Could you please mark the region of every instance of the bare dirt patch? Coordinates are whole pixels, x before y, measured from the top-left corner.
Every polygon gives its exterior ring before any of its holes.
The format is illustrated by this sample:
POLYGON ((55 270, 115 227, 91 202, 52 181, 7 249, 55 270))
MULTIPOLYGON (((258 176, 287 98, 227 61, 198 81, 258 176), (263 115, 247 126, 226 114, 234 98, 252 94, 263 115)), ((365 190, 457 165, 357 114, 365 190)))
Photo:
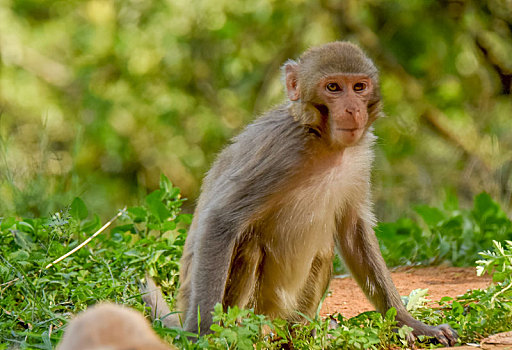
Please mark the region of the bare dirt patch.
MULTIPOLYGON (((491 281, 490 277, 486 275, 481 277, 476 276, 476 270, 472 267, 429 267, 413 268, 409 267, 407 268, 400 268, 392 272, 392 277, 400 295, 409 295, 412 290, 420 288, 429 290, 428 300, 429 298, 434 306, 443 296, 454 297, 465 294, 468 289, 482 289, 488 287, 491 281)), ((374 310, 373 306, 368 302, 365 296, 354 280, 350 277, 344 278, 336 278, 332 280, 329 288, 331 292, 322 305, 321 314, 323 316, 340 313, 347 318, 355 316, 363 312, 374 310)))

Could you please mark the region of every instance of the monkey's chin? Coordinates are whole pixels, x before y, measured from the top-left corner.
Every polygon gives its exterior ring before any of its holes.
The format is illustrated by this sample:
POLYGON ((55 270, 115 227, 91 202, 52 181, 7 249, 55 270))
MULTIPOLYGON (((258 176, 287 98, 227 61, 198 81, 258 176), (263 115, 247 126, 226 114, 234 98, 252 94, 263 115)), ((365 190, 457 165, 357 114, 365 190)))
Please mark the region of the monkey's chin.
POLYGON ((361 128, 349 129, 344 129, 338 128, 335 132, 334 138, 333 138, 338 145, 344 147, 348 147, 353 146, 358 143, 365 129, 361 128))

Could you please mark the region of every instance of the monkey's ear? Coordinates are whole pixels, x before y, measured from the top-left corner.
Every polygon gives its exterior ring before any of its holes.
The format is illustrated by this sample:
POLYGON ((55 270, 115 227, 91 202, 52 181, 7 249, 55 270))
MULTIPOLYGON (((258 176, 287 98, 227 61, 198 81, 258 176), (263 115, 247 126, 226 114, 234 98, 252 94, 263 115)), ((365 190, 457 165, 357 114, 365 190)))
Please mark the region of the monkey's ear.
POLYGON ((300 97, 300 89, 298 81, 298 65, 295 61, 289 60, 284 66, 286 85, 287 92, 288 98, 292 101, 297 101, 300 97))

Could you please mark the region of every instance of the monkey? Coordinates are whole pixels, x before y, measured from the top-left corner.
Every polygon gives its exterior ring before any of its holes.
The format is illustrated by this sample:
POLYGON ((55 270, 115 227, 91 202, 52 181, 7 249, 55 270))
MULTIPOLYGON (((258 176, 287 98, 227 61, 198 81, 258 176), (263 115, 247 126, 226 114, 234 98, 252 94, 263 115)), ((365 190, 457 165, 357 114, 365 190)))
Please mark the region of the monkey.
POLYGON ((138 312, 130 308, 110 303, 101 303, 91 308, 80 314, 67 325, 63 338, 57 347, 57 350, 143 350, 147 349, 156 350, 168 350, 176 348, 163 342, 151 328, 147 320, 138 312))
MULTIPOLYGON (((372 123, 383 114, 379 83, 378 71, 372 60, 355 44, 337 41, 307 50, 297 61, 289 60, 284 64, 283 71, 287 101, 257 119, 249 125, 224 148, 205 177, 181 260, 180 285, 176 309, 182 313, 163 320, 166 326, 182 326, 190 332, 209 333, 215 303, 252 309, 257 313, 294 322, 304 322, 303 315, 310 317, 314 315, 332 276, 332 259, 336 249, 368 298, 380 313, 396 307, 398 324, 412 327, 411 342, 418 335, 433 336, 444 345, 455 345, 458 335, 449 325, 429 326, 411 316, 404 306, 384 261, 373 228, 376 221, 373 213, 370 184, 375 139, 372 123)), ((158 317, 170 312, 156 288, 149 288, 145 298, 158 317)))

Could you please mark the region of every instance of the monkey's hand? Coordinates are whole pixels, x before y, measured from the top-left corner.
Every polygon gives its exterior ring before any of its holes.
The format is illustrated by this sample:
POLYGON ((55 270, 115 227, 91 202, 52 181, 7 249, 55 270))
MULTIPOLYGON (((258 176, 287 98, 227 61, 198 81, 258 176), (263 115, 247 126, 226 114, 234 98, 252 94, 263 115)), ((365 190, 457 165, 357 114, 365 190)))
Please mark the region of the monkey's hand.
MULTIPOLYGON (((436 338, 440 343, 446 346, 453 346, 457 343, 458 337, 457 332, 451 328, 448 324, 444 324, 437 326, 430 326, 416 320, 413 321, 416 321, 412 324, 407 324, 413 328, 412 337, 412 342, 418 336, 423 335, 436 338)), ((408 339, 410 343, 411 343, 411 339, 408 339)))

